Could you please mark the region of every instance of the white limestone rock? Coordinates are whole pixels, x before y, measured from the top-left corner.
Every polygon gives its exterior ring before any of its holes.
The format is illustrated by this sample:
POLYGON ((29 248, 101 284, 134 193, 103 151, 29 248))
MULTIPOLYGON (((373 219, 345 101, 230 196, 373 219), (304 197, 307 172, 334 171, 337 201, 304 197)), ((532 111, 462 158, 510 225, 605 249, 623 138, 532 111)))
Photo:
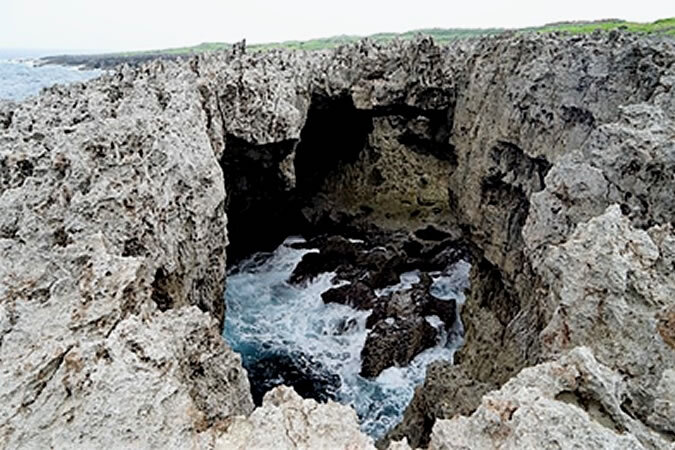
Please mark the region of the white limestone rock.
POLYGON ((375 448, 371 439, 360 432, 355 412, 351 408, 330 401, 322 405, 311 399, 303 399, 290 388, 281 386, 267 393, 263 400, 263 406, 257 409, 248 417, 236 417, 224 433, 216 441, 215 450, 244 450, 248 449, 301 450, 337 449, 374 450, 375 448))
POLYGON ((206 119, 195 84, 196 75, 177 64, 154 63, 137 70, 125 69, 89 83, 47 89, 36 98, 12 106, 0 127, 0 381, 0 443, 10 448, 90 448, 94 447, 191 448, 202 441, 205 430, 231 415, 248 413, 253 407, 247 379, 238 357, 227 346, 220 335, 224 311, 223 292, 226 240, 223 179, 206 132, 206 119))
MULTIPOLYGON (((645 448, 631 432, 646 432, 641 424, 622 411, 617 399, 625 388, 621 376, 599 364, 588 348, 579 347, 556 361, 542 364, 525 369, 500 389, 484 396, 479 408, 470 417, 458 416, 448 420, 438 420, 434 426, 429 449, 434 450, 469 449, 475 450, 492 449, 555 448, 572 449, 641 449, 645 448)), ((651 438, 655 448, 664 448, 668 444, 653 433, 651 438)))

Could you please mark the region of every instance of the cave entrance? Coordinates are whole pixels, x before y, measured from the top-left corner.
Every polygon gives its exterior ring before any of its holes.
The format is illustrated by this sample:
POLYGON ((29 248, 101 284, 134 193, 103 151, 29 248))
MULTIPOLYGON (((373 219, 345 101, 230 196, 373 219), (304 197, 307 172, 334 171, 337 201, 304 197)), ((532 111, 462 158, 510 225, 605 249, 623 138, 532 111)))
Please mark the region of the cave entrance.
POLYGON ((228 250, 228 264, 236 263, 244 257, 258 251, 270 251, 278 246, 289 235, 317 232, 318 223, 311 223, 302 210, 320 189, 326 177, 354 161, 363 150, 373 127, 370 115, 366 112, 357 110, 349 96, 334 98, 315 96, 312 100, 299 140, 290 140, 261 145, 251 143, 231 135, 226 135, 226 148, 221 163, 226 183, 229 245, 228 250))
POLYGON ((373 130, 372 116, 366 111, 356 109, 350 97, 344 96, 333 99, 321 96, 315 96, 312 101, 296 152, 295 160, 296 188, 299 197, 308 200, 321 188, 326 177, 333 172, 338 171, 347 164, 355 162, 361 152, 366 148, 368 137, 373 130))

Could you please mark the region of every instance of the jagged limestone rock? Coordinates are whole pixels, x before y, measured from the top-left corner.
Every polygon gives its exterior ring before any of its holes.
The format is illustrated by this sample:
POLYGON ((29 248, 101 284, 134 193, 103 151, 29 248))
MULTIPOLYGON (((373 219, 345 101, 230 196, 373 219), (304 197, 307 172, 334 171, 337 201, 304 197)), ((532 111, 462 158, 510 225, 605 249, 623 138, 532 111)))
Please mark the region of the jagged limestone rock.
POLYGON ((223 179, 206 132, 206 119, 195 84, 196 75, 181 65, 157 63, 135 70, 122 69, 116 73, 88 83, 47 89, 38 97, 13 106, 0 135, 0 381, 0 441, 9 448, 87 448, 96 447, 189 448, 200 443, 207 428, 231 415, 246 413, 252 409, 248 381, 238 358, 220 337, 224 310, 222 299, 226 240, 223 179))
POLYGON ((305 449, 375 449, 371 439, 359 431, 356 414, 353 409, 330 401, 322 405, 311 399, 303 399, 290 388, 280 386, 267 393, 264 398, 262 407, 258 408, 248 417, 235 417, 215 443, 215 450, 246 449, 305 449))
POLYGON ((438 420, 434 426, 429 448, 435 450, 469 449, 570 448, 636 449, 650 448, 666 448, 668 441, 652 431, 624 411, 620 402, 626 387, 621 375, 598 363, 590 349, 580 346, 557 360, 525 369, 501 388, 484 396, 478 409, 470 417, 458 416, 448 420, 438 420))
POLYGON ((574 346, 583 345, 591 347, 599 361, 612 369, 629 375, 626 381, 627 389, 624 408, 636 417, 645 421, 652 412, 656 388, 665 370, 675 366, 675 352, 658 332, 659 316, 662 310, 673 304, 675 293, 672 277, 672 262, 675 258, 675 236, 671 225, 661 226, 645 231, 632 227, 627 217, 623 216, 618 205, 613 205, 604 214, 580 225, 565 243, 551 247, 544 263, 538 269, 551 287, 549 297, 542 302, 543 314, 550 319, 539 335, 542 356, 548 360, 574 346))
MULTIPOLYGON (((478 391, 502 384, 529 365, 538 364, 614 380, 621 372, 620 394, 573 382, 602 397, 602 406, 625 431, 622 436, 587 419, 593 403, 566 404, 546 394, 538 401, 527 389, 501 390, 520 405, 522 426, 533 432, 523 443, 539 446, 568 435, 577 424, 598 439, 628 446, 659 446, 672 439, 673 293, 672 265, 675 258, 673 181, 675 96, 673 40, 645 38, 614 32, 589 36, 521 35, 464 41, 441 48, 428 39, 382 44, 367 41, 325 52, 223 53, 120 70, 96 81, 51 89, 24 104, 0 104, 0 438, 11 445, 101 444, 115 431, 128 446, 212 446, 233 414, 246 414, 252 407, 239 362, 217 335, 223 319, 226 206, 232 227, 264 238, 287 232, 282 218, 302 201, 304 219, 315 225, 330 220, 345 225, 416 229, 421 221, 456 227, 473 249, 472 291, 462 312, 467 342, 457 356, 462 382, 425 383, 461 405, 430 411, 412 408, 410 414, 427 414, 422 421, 473 409, 478 391), (161 377, 177 394, 145 415, 141 402, 152 404, 161 377), (100 412, 100 405, 136 417, 130 433, 114 415, 100 412), (575 346, 589 346, 603 369, 596 370, 584 352, 564 357, 575 346), (82 421, 80 411, 99 412, 98 421, 82 421), (116 385, 105 389, 90 380, 97 375, 116 385), (335 145, 323 146, 316 136, 327 136, 335 145), (115 388, 140 402, 112 395, 115 388), (342 138, 357 129, 358 139, 342 138)), ((459 434, 469 426, 478 434, 472 445, 510 445, 519 432, 500 434, 484 428, 507 419, 488 414, 490 395, 472 417, 451 422, 459 434)), ((451 437, 440 422, 433 445, 451 445, 451 437)), ((420 433, 400 429, 414 447, 420 433)), ((417 424, 420 418, 407 416, 404 423, 417 424)))
MULTIPOLYGON (((675 174, 673 134, 673 44, 667 41, 639 41, 625 35, 611 33, 600 38, 541 38, 475 41, 464 45, 470 69, 459 79, 451 140, 458 154, 458 166, 449 179, 460 222, 465 223, 482 258, 472 269, 472 291, 461 314, 466 326, 466 343, 457 358, 466 375, 480 381, 502 383, 524 366, 556 356, 546 349, 544 330, 556 309, 578 319, 578 324, 565 323, 573 334, 587 316, 575 308, 587 304, 578 301, 573 309, 561 295, 558 275, 541 276, 549 250, 565 242, 580 224, 603 214, 608 206, 617 202, 635 227, 649 228, 667 240, 674 202, 671 192, 675 174)), ((634 391, 629 408, 646 421, 662 369, 673 359, 672 351, 654 334, 656 315, 673 300, 666 300, 674 283, 665 279, 671 251, 667 243, 660 251, 662 262, 643 267, 638 276, 660 280, 633 294, 630 284, 621 295, 630 297, 630 308, 639 304, 638 310, 619 309, 618 324, 604 340, 589 334, 558 350, 567 350, 573 345, 593 345, 601 361, 614 369, 625 365, 621 348, 639 349, 632 341, 648 342, 659 351, 632 358, 655 371, 644 378, 649 369, 628 371, 634 391)), ((605 320, 595 314, 583 327, 590 329, 605 320)), ((579 254, 578 264, 591 264, 596 256, 579 254)), ((404 422, 420 422, 419 412, 409 411, 404 422)), ((580 292, 594 284, 590 278, 579 283, 580 292)), ((564 267, 560 259, 551 269, 564 267)), ((603 303, 615 307, 609 296, 603 303)), ((607 239, 601 229, 597 238, 607 239)))

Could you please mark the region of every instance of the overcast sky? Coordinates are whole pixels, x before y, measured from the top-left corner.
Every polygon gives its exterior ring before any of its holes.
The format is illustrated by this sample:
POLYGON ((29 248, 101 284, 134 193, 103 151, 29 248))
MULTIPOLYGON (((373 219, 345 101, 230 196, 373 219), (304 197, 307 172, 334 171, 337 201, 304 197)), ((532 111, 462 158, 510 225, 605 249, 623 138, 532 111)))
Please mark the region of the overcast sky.
POLYGON ((364 35, 385 31, 401 31, 432 27, 521 27, 565 20, 597 19, 610 17, 639 21, 648 21, 675 15, 675 0, 515 0, 511 1, 481 0, 334 0, 327 2, 315 0, 280 0, 274 1, 252 0, 189 0, 178 2, 174 0, 0 0, 0 48, 26 48, 103 51, 149 49, 193 45, 203 42, 233 42, 245 38, 251 43, 322 37, 344 34, 364 35))

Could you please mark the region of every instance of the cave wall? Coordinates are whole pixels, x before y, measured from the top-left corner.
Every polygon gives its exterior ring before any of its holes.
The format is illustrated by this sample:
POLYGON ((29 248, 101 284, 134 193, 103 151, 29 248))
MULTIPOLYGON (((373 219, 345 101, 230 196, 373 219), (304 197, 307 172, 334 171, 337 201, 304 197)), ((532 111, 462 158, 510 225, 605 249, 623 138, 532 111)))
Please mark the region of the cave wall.
POLYGON ((410 116, 396 115, 377 115, 370 118, 373 130, 367 137, 367 142, 353 163, 343 165, 330 173, 323 181, 303 210, 310 222, 325 220, 346 225, 365 227, 369 225, 390 230, 413 230, 431 222, 439 227, 453 226, 449 202, 448 175, 453 169, 451 147, 438 142, 433 125, 427 116, 414 114, 410 116), (443 160, 433 155, 434 151, 441 152, 443 160))

